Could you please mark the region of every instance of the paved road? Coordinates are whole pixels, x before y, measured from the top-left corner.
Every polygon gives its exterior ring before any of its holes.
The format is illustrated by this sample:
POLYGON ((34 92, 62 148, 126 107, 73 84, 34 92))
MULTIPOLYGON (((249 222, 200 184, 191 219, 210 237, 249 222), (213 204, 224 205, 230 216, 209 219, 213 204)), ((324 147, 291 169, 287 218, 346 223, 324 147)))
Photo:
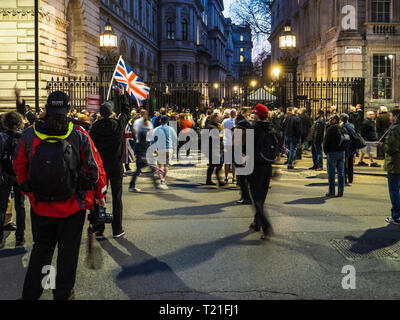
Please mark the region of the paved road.
MULTIPOLYGON (((137 186, 145 191, 140 194, 124 193, 124 225, 127 233, 125 239, 115 240, 111 238, 111 228, 107 226, 105 234, 108 239, 98 244, 102 255, 103 267, 99 270, 90 270, 85 267, 87 237, 83 236, 80 260, 75 290, 77 299, 399 299, 400 241, 400 227, 387 225, 383 219, 389 215, 390 205, 385 176, 357 175, 352 187, 346 188, 344 199, 326 199, 327 177, 325 173, 317 174, 308 170, 310 158, 299 162, 296 171, 288 172, 282 165, 281 178, 273 181, 267 203, 268 212, 276 234, 269 242, 259 240, 260 234, 248 232, 248 226, 252 220, 253 211, 251 206, 238 206, 233 204, 238 197, 238 191, 234 184, 222 189, 204 186, 205 167, 173 167, 169 181, 170 189, 162 193, 153 191, 149 178, 140 177, 137 186), (342 289, 342 267, 350 264, 356 269, 356 290, 346 290, 342 289)), ((31 234, 28 228, 26 247, 17 249, 13 248, 14 236, 9 235, 5 249, 0 251, 0 299, 15 299, 19 297, 32 244, 31 234)), ((362 169, 364 173, 384 174, 382 169, 362 169)), ((124 190, 128 189, 129 177, 124 179, 124 190)), ((47 290, 42 299, 51 299, 51 294, 47 290)))

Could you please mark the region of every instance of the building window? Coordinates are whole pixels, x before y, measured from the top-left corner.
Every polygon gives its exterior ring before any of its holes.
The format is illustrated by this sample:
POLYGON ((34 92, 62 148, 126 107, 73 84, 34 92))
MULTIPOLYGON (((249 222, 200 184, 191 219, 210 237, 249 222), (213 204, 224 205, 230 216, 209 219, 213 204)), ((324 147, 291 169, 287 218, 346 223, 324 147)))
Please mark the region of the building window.
POLYGON ((392 99, 392 91, 393 85, 392 80, 393 74, 393 65, 394 55, 373 55, 373 78, 372 99, 392 99))
POLYGON ((245 50, 242 48, 240 48, 240 52, 243 52, 245 50))
POLYGON ((372 0, 371 8, 372 22, 390 22, 390 12, 391 0, 372 0))
POLYGON ((173 64, 169 64, 167 68, 167 71, 168 75, 167 73, 168 82, 174 82, 175 80, 175 68, 173 64))
POLYGON ((240 35, 240 41, 244 41, 244 39, 243 35, 240 35))
POLYGON ((170 40, 174 40, 175 38, 175 23, 174 19, 171 18, 167 20, 167 39, 170 40))
POLYGON ((183 81, 187 81, 188 79, 188 67, 185 63, 182 67, 182 79, 183 81))
POLYGON ((240 62, 244 62, 244 56, 242 55, 240 55, 240 62))
POLYGON ((184 19, 182 22, 182 40, 186 41, 187 39, 188 41, 188 25, 187 20, 184 19))
POLYGON ((140 24, 142 24, 143 21, 142 20, 143 17, 142 12, 142 0, 139 0, 139 10, 138 15, 139 15, 138 19, 140 24))

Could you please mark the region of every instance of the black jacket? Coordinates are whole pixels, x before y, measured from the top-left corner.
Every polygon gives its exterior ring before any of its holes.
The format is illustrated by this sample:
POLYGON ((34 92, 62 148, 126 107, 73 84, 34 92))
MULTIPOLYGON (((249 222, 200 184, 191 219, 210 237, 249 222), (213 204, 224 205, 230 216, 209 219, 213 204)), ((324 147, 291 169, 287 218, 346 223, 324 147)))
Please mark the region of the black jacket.
POLYGON ((283 124, 285 137, 291 137, 300 138, 301 136, 301 122, 300 118, 295 115, 292 115, 285 119, 285 120, 283 124))
MULTIPOLYGON (((217 151, 218 146, 213 147, 212 137, 210 135, 209 140, 209 153, 208 155, 210 164, 212 161, 212 157, 213 153, 217 151)), ((217 123, 214 123, 209 121, 205 129, 210 130, 210 131, 214 129, 218 130, 219 132, 221 131, 220 128, 217 123)), ((223 139, 224 138, 220 137, 219 142, 219 148, 220 154, 222 157, 223 153, 224 146, 223 143, 223 139)))
POLYGON ((312 124, 312 123, 310 118, 307 113, 303 113, 299 115, 300 121, 301 119, 301 135, 304 140, 308 135, 312 124))
POLYGON ((313 143, 317 145, 321 145, 322 144, 324 140, 325 124, 325 120, 323 116, 322 115, 316 119, 313 125, 312 130, 312 139, 313 143))
POLYGON ((118 119, 110 118, 99 120, 93 124, 90 135, 97 149, 99 150, 107 176, 114 170, 120 170, 124 159, 123 136, 124 131, 130 116, 130 109, 125 96, 121 96, 120 100, 121 102, 121 113, 118 119))
POLYGON ((376 131, 378 134, 378 136, 379 138, 383 136, 389 128, 391 126, 390 117, 389 113, 385 112, 378 116, 376 120, 376 131))
POLYGON ((375 141, 379 140, 377 138, 375 123, 374 121, 367 118, 366 120, 365 118, 361 125, 361 134, 363 138, 367 141, 375 141))
MULTIPOLYGON (((257 152, 256 148, 258 148, 255 146, 258 146, 259 139, 261 139, 266 131, 268 131, 271 125, 269 122, 265 122, 259 121, 254 123, 254 151, 257 152)), ((254 165, 268 166, 264 163, 257 163, 256 159, 254 165)))
POLYGON ((341 151, 339 146, 341 138, 340 134, 338 130, 338 125, 329 125, 327 129, 324 141, 323 147, 325 154, 327 154, 333 152, 337 152, 341 151))
POLYGON ((363 112, 362 110, 358 110, 354 112, 351 112, 349 115, 349 122, 353 124, 354 124, 355 127, 357 132, 360 132, 361 130, 361 124, 363 120, 363 112))

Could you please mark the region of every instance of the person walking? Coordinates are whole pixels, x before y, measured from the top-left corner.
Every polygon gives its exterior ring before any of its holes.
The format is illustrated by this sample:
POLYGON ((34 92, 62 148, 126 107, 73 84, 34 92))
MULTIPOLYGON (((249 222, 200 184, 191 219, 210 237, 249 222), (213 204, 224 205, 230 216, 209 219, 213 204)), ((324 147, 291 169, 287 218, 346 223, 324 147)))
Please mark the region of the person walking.
POLYGON ((177 135, 175 131, 172 127, 168 125, 169 118, 166 116, 162 116, 160 123, 162 124, 153 131, 151 140, 152 144, 157 143, 158 158, 158 162, 159 166, 163 169, 163 173, 160 178, 161 178, 161 184, 162 188, 167 189, 166 178, 171 161, 174 154, 174 150, 177 149, 178 139, 177 135))
POLYGON ((294 169, 293 163, 294 163, 299 142, 301 138, 301 122, 297 115, 294 114, 294 110, 290 107, 287 111, 287 117, 283 123, 284 129, 285 141, 288 146, 289 151, 288 155, 287 166, 288 169, 294 169))
POLYGON ((323 155, 322 144, 324 140, 325 124, 324 112, 321 108, 318 111, 318 116, 315 120, 311 129, 312 133, 312 154, 313 166, 309 170, 323 171, 323 155))
POLYGON ((374 162, 373 152, 375 144, 373 143, 377 141, 376 125, 374 121, 375 117, 375 114, 372 110, 367 113, 367 118, 362 122, 361 127, 361 134, 364 139, 367 143, 367 145, 361 152, 360 162, 359 160, 358 166, 368 166, 368 164, 363 161, 365 156, 368 155, 370 159, 370 167, 382 167, 378 163, 374 162))
MULTIPOLYGON (((378 139, 381 139, 385 133, 386 133, 389 128, 391 124, 390 119, 390 115, 386 106, 381 106, 378 112, 378 115, 376 121, 376 130, 378 137, 378 139)), ((377 159, 380 160, 384 160, 385 156, 385 154, 382 146, 378 145, 377 150, 377 159)))
POLYGON ((33 246, 23 287, 22 299, 38 300, 42 293, 43 268, 52 264, 52 258, 56 245, 58 249, 57 258, 57 275, 55 280, 54 299, 73 299, 74 295, 73 291, 74 287, 83 227, 85 218, 85 211, 93 208, 94 203, 105 205, 104 197, 107 189, 105 172, 103 166, 101 157, 87 131, 80 126, 75 125, 66 117, 70 107, 68 97, 64 92, 57 91, 50 94, 47 100, 45 117, 24 131, 18 145, 14 162, 14 169, 22 192, 28 196, 31 206, 31 217, 33 241, 33 246))
POLYGON ((301 108, 299 112, 299 116, 301 123, 301 143, 302 149, 304 146, 304 150, 308 151, 309 147, 309 142, 307 139, 310 129, 312 125, 312 121, 307 113, 306 108, 301 108))
POLYGON ((247 177, 248 185, 252 201, 255 208, 255 214, 253 223, 250 225, 250 229, 257 232, 262 228, 262 233, 261 240, 268 240, 272 233, 272 227, 266 216, 264 209, 264 204, 267 196, 272 175, 272 166, 270 163, 266 164, 257 156, 260 152, 260 141, 262 145, 261 139, 265 141, 264 137, 270 130, 270 123, 267 121, 268 117, 268 108, 263 105, 257 105, 253 111, 254 115, 254 171, 247 177))
POLYGON ((395 108, 390 114, 390 120, 392 125, 384 141, 383 145, 383 149, 385 153, 385 157, 384 168, 387 172, 388 178, 388 186, 390 198, 392 206, 391 213, 391 217, 386 217, 386 222, 394 224, 400 224, 400 110, 395 108))
POLYGON ((342 142, 342 135, 339 126, 339 116, 335 114, 329 119, 329 124, 327 128, 326 134, 323 145, 324 151, 327 156, 327 168, 329 184, 329 192, 325 195, 328 197, 335 197, 335 179, 336 175, 335 171, 337 170, 338 178, 338 192, 337 197, 343 197, 344 192, 345 174, 345 150, 348 146, 344 146, 342 142))
POLYGON ((223 142, 224 144, 224 153, 229 156, 227 157, 224 156, 225 161, 224 166, 225 179, 224 181, 227 185, 228 181, 228 176, 230 171, 232 171, 232 183, 236 183, 236 178, 235 167, 232 163, 233 163, 232 144, 232 133, 235 126, 235 119, 237 115, 236 110, 232 109, 233 110, 225 110, 229 112, 229 116, 223 120, 222 125, 224 132, 223 142), (229 161, 230 163, 225 163, 229 161), (229 158, 230 155, 230 160, 229 158))
POLYGON ((355 126, 351 123, 349 121, 349 115, 342 113, 340 117, 340 121, 342 126, 346 129, 350 136, 350 142, 348 147, 345 151, 345 186, 349 186, 353 183, 354 175, 354 158, 356 154, 356 150, 354 142, 354 137, 356 133, 355 126))
MULTIPOLYGON (((239 144, 237 140, 236 142, 234 137, 233 142, 233 146, 232 150, 233 154, 233 159, 235 167, 243 167, 245 164, 240 164, 236 162, 236 160, 234 156, 236 148, 240 148, 242 156, 245 157, 246 155, 246 129, 253 129, 250 123, 247 119, 243 119, 237 123, 234 129, 234 133, 237 130, 241 130, 242 136, 241 144, 239 144)), ((251 200, 248 186, 247 175, 237 175, 237 183, 240 188, 240 193, 241 197, 236 203, 240 205, 247 205, 252 204, 251 200)), ((235 137, 235 135, 232 136, 235 137)))
POLYGON ((212 136, 210 136, 209 141, 209 147, 208 154, 209 162, 207 172, 206 186, 207 185, 215 186, 216 184, 212 180, 212 175, 215 169, 216 178, 220 187, 225 185, 220 176, 220 172, 222 168, 223 164, 223 138, 222 127, 219 122, 220 122, 220 118, 219 113, 213 113, 210 117, 209 121, 205 129, 210 130, 218 130, 219 134, 219 138, 218 145, 213 146, 212 136))
MULTIPOLYGON (((123 134, 130 117, 130 107, 125 96, 125 92, 123 87, 119 84, 119 96, 121 107, 121 113, 118 118, 111 118, 113 111, 113 106, 112 102, 107 101, 100 106, 100 113, 103 119, 99 120, 93 124, 90 134, 102 158, 105 171, 107 175, 107 182, 111 183, 113 216, 112 229, 113 237, 118 238, 123 236, 125 232, 122 226, 122 216, 123 212, 122 197, 123 165, 124 158, 123 149, 123 134)), ((96 238, 99 240, 103 239, 104 225, 96 231, 96 238)))
MULTIPOLYGON (((137 141, 135 150, 136 166, 136 170, 132 177, 129 187, 128 191, 135 193, 141 192, 142 189, 136 188, 136 182, 137 178, 141 175, 143 169, 149 165, 146 154, 151 142, 152 128, 151 124, 149 119, 145 119, 142 125, 141 125, 137 134, 137 141)), ((164 189, 158 186, 156 179, 155 172, 152 166, 150 166, 151 174, 152 181, 155 188, 164 189)))
POLYGON ((10 195, 12 189, 14 194, 14 200, 16 215, 15 245, 16 247, 24 245, 25 241, 24 235, 25 225, 25 209, 24 202, 25 198, 21 191, 12 163, 14 159, 17 146, 22 135, 24 124, 22 116, 17 112, 8 112, 2 116, 2 124, 6 131, 0 134, 0 166, 1 170, 0 199, 0 249, 5 246, 4 231, 5 219, 9 203, 10 195))

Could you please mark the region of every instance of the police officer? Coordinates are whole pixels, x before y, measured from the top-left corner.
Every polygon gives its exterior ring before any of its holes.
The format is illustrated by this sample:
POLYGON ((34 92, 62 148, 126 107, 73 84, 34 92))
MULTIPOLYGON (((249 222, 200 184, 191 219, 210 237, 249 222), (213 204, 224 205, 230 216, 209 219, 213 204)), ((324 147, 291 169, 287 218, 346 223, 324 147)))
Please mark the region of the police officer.
POLYGON ((28 196, 31 204, 31 216, 33 239, 34 243, 24 284, 22 298, 32 300, 39 299, 43 291, 42 282, 44 268, 51 265, 53 255, 56 245, 58 245, 57 272, 55 287, 53 291, 54 299, 72 299, 82 233, 86 210, 92 209, 95 199, 98 204, 105 204, 104 200, 106 189, 106 178, 100 155, 88 134, 82 127, 73 124, 67 117, 69 109, 69 98, 65 93, 58 91, 50 94, 47 101, 45 118, 36 122, 24 131, 16 151, 14 163, 14 169, 22 192, 28 196))

